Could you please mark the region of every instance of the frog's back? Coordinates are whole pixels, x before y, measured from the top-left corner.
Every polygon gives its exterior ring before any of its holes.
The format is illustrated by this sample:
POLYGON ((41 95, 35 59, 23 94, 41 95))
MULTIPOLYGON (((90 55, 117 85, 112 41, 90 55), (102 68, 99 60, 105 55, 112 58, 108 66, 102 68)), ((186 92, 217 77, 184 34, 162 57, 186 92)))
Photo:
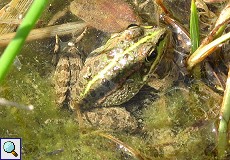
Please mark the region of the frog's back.
MULTIPOLYGON (((146 63, 146 55, 149 55, 149 53, 157 42, 150 40, 145 40, 146 35, 142 35, 145 33, 142 28, 136 28, 139 30, 128 30, 112 40, 117 42, 113 44, 112 42, 108 41, 104 49, 99 48, 100 54, 97 50, 92 52, 87 58, 81 71, 80 72, 76 85, 74 88, 74 95, 72 99, 83 109, 89 109, 92 107, 105 106, 118 105, 127 101, 135 95, 145 83, 144 77, 148 74, 151 68, 151 63, 146 63), (137 38, 136 34, 137 35, 142 38, 137 38)), ((160 35, 155 39, 159 39, 160 37, 165 31, 159 29, 160 35)))
MULTIPOLYGON (((119 64, 109 67, 111 60, 108 59, 102 63, 99 61, 102 59, 106 59, 108 55, 104 54, 97 57, 87 59, 84 66, 79 75, 79 78, 76 87, 76 97, 77 103, 81 105, 84 108, 96 107, 101 106, 105 106, 118 105, 128 100, 135 94, 136 94, 142 85, 142 83, 138 83, 137 80, 133 80, 134 76, 129 76, 136 70, 128 70, 128 68, 123 67, 119 64)), ((136 74, 135 78, 140 78, 139 82, 141 82, 140 76, 136 74)))

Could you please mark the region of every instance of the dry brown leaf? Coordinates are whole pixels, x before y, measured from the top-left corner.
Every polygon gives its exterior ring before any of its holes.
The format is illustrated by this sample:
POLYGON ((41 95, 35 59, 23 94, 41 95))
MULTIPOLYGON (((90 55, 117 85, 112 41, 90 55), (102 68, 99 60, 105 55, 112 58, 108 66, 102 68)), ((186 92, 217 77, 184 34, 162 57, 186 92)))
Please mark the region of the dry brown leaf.
POLYGON ((123 30, 129 26, 131 24, 139 24, 140 22, 139 18, 138 17, 135 13, 133 9, 130 5, 126 3, 122 0, 76 0, 72 2, 71 1, 70 9, 72 13, 76 15, 82 19, 91 26, 100 30, 107 32, 118 32, 123 30))

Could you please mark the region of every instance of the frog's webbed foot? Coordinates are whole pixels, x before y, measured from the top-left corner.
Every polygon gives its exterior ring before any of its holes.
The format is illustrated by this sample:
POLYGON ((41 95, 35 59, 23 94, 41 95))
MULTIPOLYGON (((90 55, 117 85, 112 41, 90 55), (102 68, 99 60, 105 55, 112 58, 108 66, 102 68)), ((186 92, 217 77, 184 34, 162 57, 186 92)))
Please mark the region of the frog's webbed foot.
POLYGON ((76 44, 81 40, 82 40, 86 33, 87 33, 88 29, 89 28, 85 27, 82 33, 75 38, 74 43, 76 44))
POLYGON ((66 52, 69 50, 67 49, 74 46, 74 43, 70 42, 62 42, 58 36, 57 34, 55 37, 55 44, 54 49, 53 51, 54 55, 52 59, 52 64, 55 66, 57 66, 57 62, 58 63, 61 56, 63 56, 61 57, 65 56, 65 52, 66 52))
POLYGON ((60 40, 57 34, 55 37, 55 44, 53 52, 54 54, 52 58, 51 64, 52 63, 55 67, 57 64, 59 59, 58 54, 60 50, 60 47, 59 42, 60 40))

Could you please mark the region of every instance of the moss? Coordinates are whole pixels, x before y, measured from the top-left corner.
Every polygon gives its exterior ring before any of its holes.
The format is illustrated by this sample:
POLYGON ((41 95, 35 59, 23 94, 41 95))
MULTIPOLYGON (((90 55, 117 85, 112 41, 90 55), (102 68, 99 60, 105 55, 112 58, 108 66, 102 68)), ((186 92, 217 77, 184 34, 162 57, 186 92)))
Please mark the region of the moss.
MULTIPOLYGON (((52 67, 50 62, 52 57, 46 54, 48 53, 39 53, 32 49, 24 48, 22 52, 23 54, 19 57, 23 65, 21 70, 19 71, 13 66, 10 73, 7 77, 0 89, 1 97, 23 104, 34 104, 34 111, 29 111, 20 109, 9 106, 0 108, 0 117, 1 115, 0 124, 0 137, 18 137, 22 138, 23 151, 22 155, 23 159, 116 159, 122 155, 117 149, 117 145, 109 140, 93 133, 91 129, 85 129, 85 135, 79 129, 78 125, 75 120, 75 118, 70 111, 58 108, 54 102, 55 98, 52 82, 52 67)), ((35 44, 29 44, 30 47, 35 44)))
MULTIPOLYGON (((32 112, 10 107, 1 107, 0 132, 0 137, 21 137, 23 146, 23 159, 115 159, 124 157, 128 152, 118 148, 118 145, 110 140, 101 137, 94 131, 90 129, 80 130, 71 112, 57 108, 54 102, 54 94, 51 79, 51 73, 44 73, 46 67, 52 67, 47 64, 37 70, 34 65, 24 63, 23 69, 19 72, 13 68, 11 76, 10 74, 1 89, 1 95, 6 98, 21 103, 32 104, 36 107, 32 112)), ((205 94, 192 88, 189 92, 182 90, 174 90, 160 96, 160 98, 143 110, 143 120, 144 130, 137 134, 119 133, 113 133, 113 135, 131 147, 139 151, 144 157, 160 159, 165 158, 179 158, 184 159, 188 157, 209 159, 214 158, 212 151, 215 140, 214 133, 210 134, 213 127, 211 116, 209 113, 209 108, 210 102, 204 103, 204 100, 197 95, 205 94), (204 116, 210 115, 209 121, 203 121, 204 116)), ((24 61, 28 61, 25 57, 24 61)), ((129 159, 133 159, 131 155, 129 159)), ((49 72, 50 68, 46 70, 49 72)))
MULTIPOLYGON (((47 47, 50 53, 53 49, 49 39, 32 43, 27 45, 28 48, 24 48, 19 58, 23 65, 20 73, 14 66, 4 83, 0 89, 1 97, 23 104, 33 104, 36 108, 32 111, 26 111, 11 107, 0 107, 0 137, 21 137, 23 146, 23 159, 114 159, 135 159, 131 156, 128 156, 129 153, 123 149, 118 144, 100 136, 94 130, 86 128, 84 131, 80 130, 71 112, 57 108, 54 102, 55 97, 52 82, 52 73, 54 69, 51 63, 52 55, 47 52, 47 47)), ((134 149, 139 151, 147 159, 212 159, 215 155, 213 151, 215 144, 215 135, 211 132, 213 128, 214 115, 219 97, 210 97, 215 94, 211 90, 206 94, 204 87, 198 83, 188 88, 170 88, 166 93, 162 93, 157 100, 149 105, 142 104, 149 107, 144 108, 142 117, 144 129, 137 133, 111 132, 110 133, 134 149)), ((83 39, 82 46, 86 47, 90 43, 95 36, 85 40, 83 39)), ((92 45, 87 50, 92 50, 96 46, 92 45)), ((47 19, 48 13, 42 18, 47 19)), ((154 98, 148 101, 152 102, 154 98)), ((89 35, 94 34, 90 32, 89 35)))
MULTIPOLYGON (((175 158, 184 159, 189 158, 198 159, 211 159, 215 157, 215 152, 213 152, 215 149, 215 134, 217 133, 212 132, 214 128, 214 118, 211 111, 213 108, 210 107, 210 101, 206 102, 203 96, 207 97, 211 93, 209 92, 208 94, 200 91, 194 90, 193 85, 189 90, 184 88, 176 89, 172 89, 164 94, 150 106, 144 110, 143 116, 144 124, 144 128, 146 132, 146 139, 151 150, 156 150, 156 156, 159 157, 169 158, 170 159, 175 158)), ((217 100, 214 106, 219 105, 217 100)))

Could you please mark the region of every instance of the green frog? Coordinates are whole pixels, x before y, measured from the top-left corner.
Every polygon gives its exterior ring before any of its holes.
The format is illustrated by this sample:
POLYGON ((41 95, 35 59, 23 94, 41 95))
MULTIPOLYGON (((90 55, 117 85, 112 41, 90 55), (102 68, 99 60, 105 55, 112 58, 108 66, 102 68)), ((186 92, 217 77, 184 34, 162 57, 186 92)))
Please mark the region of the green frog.
POLYGON ((160 61, 167 46, 168 39, 168 35, 165 28, 161 28, 149 26, 141 26, 133 25, 122 32, 112 35, 105 45, 95 50, 88 55, 85 61, 83 61, 75 46, 69 47, 61 57, 57 65, 57 68, 55 73, 57 82, 56 87, 58 98, 58 103, 62 103, 66 100, 70 101, 69 105, 71 109, 75 110, 75 107, 79 107, 83 111, 89 111, 95 108, 116 106, 128 101, 130 99, 141 89, 143 85, 147 83, 149 78, 154 71, 160 61))

